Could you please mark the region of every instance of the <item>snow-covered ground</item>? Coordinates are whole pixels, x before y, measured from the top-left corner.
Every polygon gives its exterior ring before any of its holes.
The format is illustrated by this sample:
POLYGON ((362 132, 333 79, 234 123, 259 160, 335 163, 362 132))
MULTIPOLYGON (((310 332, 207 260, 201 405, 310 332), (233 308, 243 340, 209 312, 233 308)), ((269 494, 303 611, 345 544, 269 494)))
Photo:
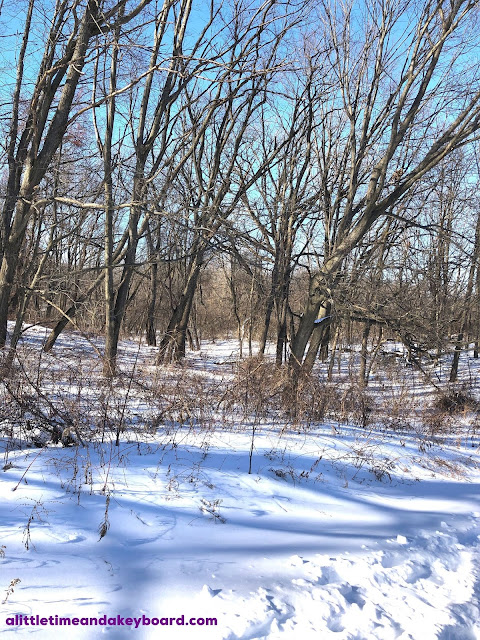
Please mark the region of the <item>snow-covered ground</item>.
MULTIPOLYGON (((0 440, 3 454, 0 499, 1 630, 9 637, 70 638, 140 638, 244 640, 256 639, 421 640, 480 640, 480 461, 478 441, 453 426, 456 436, 419 443, 418 434, 329 423, 285 429, 265 418, 255 423, 249 417, 227 420, 215 411, 178 422, 154 418, 159 409, 141 383, 150 377, 176 379, 178 367, 155 373, 153 350, 128 341, 122 345, 121 364, 124 373, 134 369, 137 381, 109 390, 115 398, 110 404, 99 378, 95 346, 73 334, 63 336, 52 355, 43 355, 38 368, 47 398, 67 409, 82 403, 85 421, 93 405, 106 407, 107 432, 92 443, 65 448, 60 445, 26 447, 6 436, 0 440), (136 428, 123 432, 117 447, 108 429, 125 414, 136 428), (58 624, 60 617, 71 619, 68 632, 58 624)), ((235 343, 219 343, 190 359, 188 371, 229 392, 235 358, 235 343)), ((25 334, 25 357, 36 354, 44 333, 38 327, 25 334)), ((168 415, 182 410, 178 402, 168 415)))

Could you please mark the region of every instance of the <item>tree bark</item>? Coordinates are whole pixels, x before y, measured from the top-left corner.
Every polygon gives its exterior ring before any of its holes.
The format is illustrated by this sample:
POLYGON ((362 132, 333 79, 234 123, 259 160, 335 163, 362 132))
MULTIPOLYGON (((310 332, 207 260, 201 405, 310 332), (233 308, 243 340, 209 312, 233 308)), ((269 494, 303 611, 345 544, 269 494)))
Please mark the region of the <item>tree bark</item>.
POLYGON ((188 276, 181 296, 178 304, 172 314, 169 324, 160 344, 158 353, 157 364, 178 361, 185 357, 186 349, 186 334, 187 330, 194 297, 196 290, 200 273, 203 265, 203 259, 204 251, 200 250, 194 257, 190 266, 188 276))
POLYGON ((312 332, 309 347, 304 362, 303 369, 306 373, 310 373, 312 370, 317 357, 318 352, 323 340, 328 333, 329 327, 331 323, 331 302, 326 303, 321 305, 315 325, 315 326, 312 332))

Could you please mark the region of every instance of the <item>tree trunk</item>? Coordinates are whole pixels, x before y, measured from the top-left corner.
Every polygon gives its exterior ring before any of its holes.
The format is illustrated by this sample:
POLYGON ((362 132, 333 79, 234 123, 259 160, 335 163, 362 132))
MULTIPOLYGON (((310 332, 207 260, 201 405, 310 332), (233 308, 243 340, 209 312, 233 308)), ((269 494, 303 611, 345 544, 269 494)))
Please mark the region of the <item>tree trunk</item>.
POLYGON ((138 213, 133 214, 131 239, 130 239, 123 267, 121 280, 115 296, 115 302, 113 308, 112 321, 107 336, 105 352, 105 360, 108 365, 107 374, 109 370, 111 375, 115 375, 118 346, 121 327, 129 299, 129 291, 135 263, 138 240, 137 235, 138 213))
POLYGON ((157 346, 156 335, 156 324, 155 320, 157 300, 157 292, 158 288, 157 284, 158 270, 158 265, 155 261, 150 265, 149 270, 150 281, 149 294, 147 307, 146 330, 146 337, 147 345, 155 347, 157 346))
POLYGON ((275 285, 273 282, 273 274, 272 279, 271 289, 269 294, 267 298, 266 304, 264 324, 262 334, 260 341, 259 355, 264 355, 267 341, 271 318, 272 313, 274 305, 274 293, 275 285))
POLYGON ((367 386, 368 382, 367 377, 367 368, 368 346, 368 341, 370 333, 371 327, 371 323, 368 321, 366 321, 364 327, 362 335, 362 339, 360 355, 359 380, 359 385, 363 387, 367 386))
POLYGON ((314 289, 315 280, 312 278, 310 284, 310 290, 304 313, 301 318, 299 325, 292 342, 289 365, 294 377, 298 374, 302 366, 304 354, 308 343, 312 334, 320 309, 322 302, 322 298, 319 298, 314 289))
POLYGON ((312 333, 308 350, 303 366, 304 371, 307 373, 311 372, 315 363, 319 349, 326 335, 327 335, 331 319, 331 303, 328 303, 321 305, 315 325, 312 333))
POLYGON ((464 337, 468 327, 468 322, 471 306, 475 275, 479 267, 480 249, 480 214, 477 219, 474 245, 469 272, 461 322, 461 328, 456 342, 449 381, 454 382, 457 380, 460 355, 463 347, 464 337))
MULTIPOLYGON (((40 151, 39 147, 47 122, 47 117, 42 118, 40 113, 28 113, 28 119, 31 129, 28 133, 24 132, 25 144, 22 150, 17 171, 23 171, 23 176, 16 174, 12 191, 6 195, 6 203, 16 202, 16 210, 8 236, 4 238, 3 256, 0 268, 0 348, 5 346, 10 295, 21 249, 30 217, 34 208, 31 204, 35 189, 43 179, 54 155, 58 149, 67 130, 70 112, 85 61, 85 56, 92 33, 92 29, 97 19, 99 7, 93 0, 89 0, 79 25, 78 34, 67 63, 58 70, 59 77, 66 73, 66 80, 56 105, 54 114, 48 121, 48 130, 45 136, 40 151), (36 128, 34 122, 39 119, 40 123, 36 128)), ((42 87, 45 78, 39 79, 33 93, 38 100, 45 100, 42 104, 42 113, 47 114, 53 102, 54 94, 48 95, 42 87)))
POLYGON ((17 255, 11 246, 4 251, 3 259, 0 270, 0 347, 4 347, 7 339, 7 324, 10 296, 17 265, 17 255))
POLYGON ((185 357, 186 348, 186 333, 188 326, 190 314, 197 285, 203 262, 203 249, 194 258, 190 268, 188 278, 179 302, 173 312, 165 334, 160 344, 157 364, 179 361, 185 357))
POLYGON ((339 337, 340 331, 340 326, 337 326, 334 335, 331 351, 330 360, 328 368, 327 380, 331 382, 333 375, 333 371, 335 359, 335 355, 339 337))

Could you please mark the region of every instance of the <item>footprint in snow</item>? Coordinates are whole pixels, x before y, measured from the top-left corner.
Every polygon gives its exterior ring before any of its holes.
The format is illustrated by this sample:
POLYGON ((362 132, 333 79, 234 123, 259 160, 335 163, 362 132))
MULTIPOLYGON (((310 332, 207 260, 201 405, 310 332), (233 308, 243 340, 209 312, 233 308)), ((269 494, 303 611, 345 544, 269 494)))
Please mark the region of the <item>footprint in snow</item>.
POLYGON ((383 553, 382 557, 380 562, 382 567, 388 569, 396 567, 404 563, 404 557, 402 557, 402 554, 396 553, 383 553))
POLYGON ((201 593, 208 596, 212 598, 216 596, 222 592, 222 589, 213 589, 207 585, 205 583, 202 588, 201 593))
POLYGON ((341 617, 339 615, 335 614, 334 615, 330 617, 327 621, 327 626, 330 631, 335 632, 341 632, 345 630, 345 626, 342 623, 341 617))
POLYGON ((64 541, 62 544, 69 544, 81 542, 85 540, 86 540, 86 536, 85 536, 78 534, 69 534, 69 539, 64 541))
POLYGON ((347 584, 339 590, 342 595, 346 601, 349 605, 356 604, 361 610, 365 606, 366 600, 362 597, 360 587, 356 586, 352 586, 347 584))
POLYGON ((406 579, 407 584, 413 584, 422 579, 427 579, 432 575, 432 571, 428 565, 413 562, 408 563, 411 567, 411 571, 410 575, 406 579))
POLYGON ((60 560, 48 559, 46 560, 38 562, 40 563, 34 568, 41 568, 53 566, 60 564, 60 560))
POLYGON ((328 566, 326 567, 322 567, 320 576, 317 579, 317 585, 325 585, 342 581, 338 574, 333 567, 328 566))

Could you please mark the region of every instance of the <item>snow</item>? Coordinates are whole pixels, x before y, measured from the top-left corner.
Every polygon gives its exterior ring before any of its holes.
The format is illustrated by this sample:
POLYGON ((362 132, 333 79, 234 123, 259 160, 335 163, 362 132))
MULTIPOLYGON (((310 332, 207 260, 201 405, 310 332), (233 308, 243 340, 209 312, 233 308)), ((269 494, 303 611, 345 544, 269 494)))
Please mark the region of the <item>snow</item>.
MULTIPOLYGON (((217 618, 217 626, 137 625, 69 626, 68 638, 151 638, 233 640, 267 639, 408 640, 471 640, 480 638, 480 464, 478 441, 460 437, 434 442, 422 451, 415 433, 398 433, 331 423, 284 430, 266 418, 256 426, 251 475, 248 471, 253 426, 247 418, 226 423, 212 411, 205 427, 199 418, 186 423, 150 424, 157 407, 136 387, 130 393, 125 411, 138 428, 123 432, 118 448, 110 436, 81 446, 13 447, 6 437, 1 440, 4 459, 0 496, 1 596, 1 628, 6 637, 57 638, 64 628, 6 624, 15 615, 125 618, 217 618)), ((77 335, 63 335, 53 355, 44 357, 46 387, 53 401, 64 394, 81 399, 86 419, 92 399, 101 396, 101 379, 95 368, 95 349, 77 335), (84 370, 90 372, 79 391, 73 372, 80 348, 84 370)), ((234 343, 206 346, 203 354, 190 358, 188 370, 228 389, 232 377, 231 356, 236 357, 234 343)), ((154 376, 152 349, 130 342, 122 344, 121 365, 126 371, 135 364, 139 378, 154 376)), ((43 340, 41 327, 26 332, 24 348, 30 355, 43 340)), ((162 371, 174 380, 185 373, 174 367, 162 371)))

